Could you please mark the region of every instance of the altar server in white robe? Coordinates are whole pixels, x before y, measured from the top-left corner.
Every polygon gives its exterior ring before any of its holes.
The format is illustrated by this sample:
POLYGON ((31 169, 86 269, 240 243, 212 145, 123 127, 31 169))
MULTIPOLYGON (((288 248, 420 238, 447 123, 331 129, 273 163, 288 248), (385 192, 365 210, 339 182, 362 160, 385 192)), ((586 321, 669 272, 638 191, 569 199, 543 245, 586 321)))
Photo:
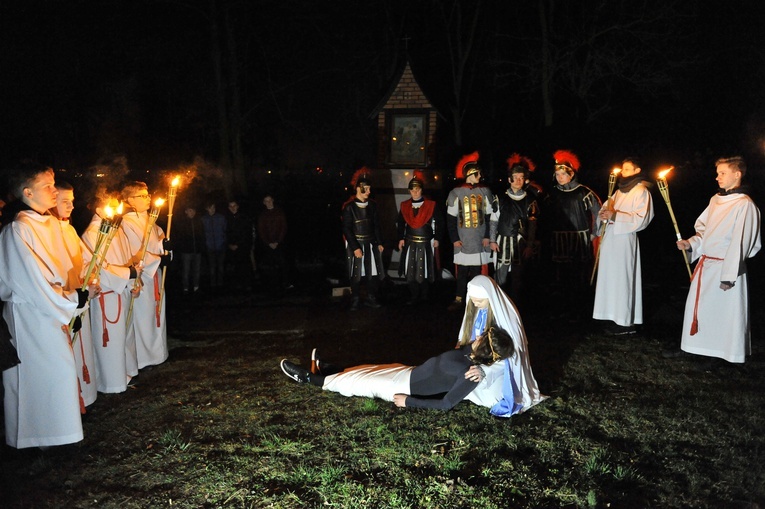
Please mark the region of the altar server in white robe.
POLYGON ((698 218, 695 224, 695 235, 685 240, 676 241, 678 249, 690 252, 691 260, 698 260, 693 275, 685 309, 681 346, 682 350, 689 353, 725 360, 732 363, 744 363, 746 355, 751 355, 751 343, 746 260, 757 254, 761 248, 760 211, 749 196, 742 180, 746 173, 746 164, 742 157, 720 158, 716 163, 717 181, 720 188, 718 194, 712 197, 707 207, 698 218))
POLYGON ((615 323, 616 327, 606 329, 613 335, 630 334, 636 333, 635 324, 643 324, 642 281, 639 240, 637 233, 647 228, 654 216, 653 205, 648 183, 642 179, 640 166, 635 158, 627 158, 622 163, 622 167, 617 180, 617 190, 599 211, 599 220, 606 223, 599 249, 598 273, 594 303, 593 318, 599 320, 609 320, 615 323))
MULTIPOLYGON (((69 182, 56 180, 57 196, 57 205, 49 212, 59 219, 59 224, 65 241, 66 253, 71 258, 72 267, 67 276, 68 280, 67 286, 71 288, 81 287, 86 268, 83 264, 82 247, 79 236, 74 228, 70 223, 70 215, 74 208, 74 192, 73 187, 69 182)), ((90 320, 90 302, 88 308, 80 317, 79 332, 73 333, 72 342, 81 393, 85 406, 89 406, 97 400, 97 370, 95 364, 95 354, 93 348, 90 320)))
POLYGON ((44 447, 78 442, 83 439, 81 412, 85 410, 80 398, 75 362, 68 332, 69 322, 84 311, 89 297, 97 295, 98 285, 90 285, 86 292, 67 286, 71 260, 66 254, 65 242, 57 219, 46 211, 56 206, 56 191, 53 170, 33 163, 25 163, 15 170, 11 182, 11 190, 24 204, 14 220, 1 231, 0 239, 0 298, 5 302, 3 316, 7 323, 21 363, 3 372, 5 433, 6 443, 13 448, 44 447))
MULTIPOLYGON (((138 367, 135 342, 127 344, 126 319, 134 280, 140 273, 140 267, 133 266, 128 243, 123 231, 118 227, 105 253, 99 277, 99 282, 103 292, 90 303, 90 319, 96 358, 98 391, 105 393, 118 393, 126 391, 130 379, 138 374, 138 367)), ((104 207, 97 206, 95 214, 82 236, 83 244, 87 247, 83 251, 83 262, 89 264, 98 238, 98 233, 104 214, 104 207)), ((118 204, 115 200, 111 209, 116 210, 118 204)))
POLYGON ((163 242, 165 236, 163 231, 156 223, 148 232, 148 242, 145 257, 141 260, 141 250, 149 219, 149 210, 151 206, 151 196, 145 183, 133 181, 122 187, 122 202, 127 205, 121 225, 129 245, 133 264, 143 263, 141 278, 142 288, 139 295, 133 299, 133 310, 127 330, 127 340, 129 344, 134 336, 139 369, 163 363, 168 356, 164 301, 160 304, 160 284, 162 272, 161 263, 165 252, 163 242))

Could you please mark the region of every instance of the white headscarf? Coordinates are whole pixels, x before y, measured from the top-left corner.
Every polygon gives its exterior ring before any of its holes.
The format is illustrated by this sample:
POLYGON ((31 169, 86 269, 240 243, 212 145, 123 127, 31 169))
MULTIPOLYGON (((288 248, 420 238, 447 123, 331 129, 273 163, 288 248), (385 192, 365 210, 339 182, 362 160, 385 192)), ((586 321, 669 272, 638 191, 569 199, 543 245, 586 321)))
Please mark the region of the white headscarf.
MULTIPOLYGON (((468 283, 467 296, 473 295, 477 297, 488 298, 496 326, 506 331, 514 339, 515 354, 501 363, 504 367, 504 375, 481 389, 482 383, 475 391, 484 390, 495 392, 499 402, 492 407, 492 414, 507 417, 524 411, 545 399, 540 393, 529 362, 527 339, 521 319, 515 306, 494 280, 486 276, 478 275, 468 283), (512 373, 512 381, 508 374, 512 373)), ((464 315, 460 332, 464 331, 466 317, 464 315)))

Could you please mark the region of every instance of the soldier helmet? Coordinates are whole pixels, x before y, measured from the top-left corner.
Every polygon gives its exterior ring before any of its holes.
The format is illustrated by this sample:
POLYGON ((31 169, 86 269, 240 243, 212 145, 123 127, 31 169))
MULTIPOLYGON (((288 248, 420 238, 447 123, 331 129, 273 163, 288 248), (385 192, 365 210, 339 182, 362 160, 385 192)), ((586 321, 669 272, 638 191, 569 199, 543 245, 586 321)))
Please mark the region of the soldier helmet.
POLYGON ((363 186, 371 186, 371 170, 365 166, 355 172, 351 180, 351 184, 354 189, 363 186))
POLYGON ((519 173, 523 173, 524 176, 524 180, 528 180, 531 172, 535 170, 535 163, 530 159, 517 153, 513 153, 507 160, 508 168, 508 178, 511 179, 513 174, 519 173))
POLYGON ((555 170, 564 169, 572 176, 580 169, 580 162, 577 156, 573 152, 566 150, 559 150, 554 153, 555 165, 555 170))
POLYGON ((463 156, 457 164, 455 171, 455 175, 457 179, 465 179, 474 174, 482 171, 478 164, 479 152, 475 151, 473 153, 463 156))
POLYGON ((416 187, 420 188, 420 189, 424 188, 424 184, 425 180, 423 173, 419 170, 415 170, 413 174, 413 178, 409 181, 408 188, 410 190, 416 187))

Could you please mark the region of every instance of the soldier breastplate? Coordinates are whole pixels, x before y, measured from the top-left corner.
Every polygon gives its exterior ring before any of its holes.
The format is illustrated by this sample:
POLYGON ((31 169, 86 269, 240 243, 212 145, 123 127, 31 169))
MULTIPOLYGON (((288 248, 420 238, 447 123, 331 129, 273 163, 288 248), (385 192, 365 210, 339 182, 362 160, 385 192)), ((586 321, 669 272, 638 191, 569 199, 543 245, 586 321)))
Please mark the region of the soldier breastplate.
POLYGON ((367 208, 361 208, 354 205, 353 215, 354 219, 353 230, 354 234, 358 240, 370 240, 372 236, 372 227, 369 212, 367 208))
POLYGON ((500 205, 500 209, 498 229, 498 234, 509 237, 513 237, 517 235, 522 226, 522 222, 527 218, 527 198, 518 201, 503 197, 500 205))
POLYGON ((484 210, 484 204, 485 196, 479 193, 470 193, 461 197, 459 203, 460 203, 459 228, 478 228, 483 227, 485 223, 484 210))

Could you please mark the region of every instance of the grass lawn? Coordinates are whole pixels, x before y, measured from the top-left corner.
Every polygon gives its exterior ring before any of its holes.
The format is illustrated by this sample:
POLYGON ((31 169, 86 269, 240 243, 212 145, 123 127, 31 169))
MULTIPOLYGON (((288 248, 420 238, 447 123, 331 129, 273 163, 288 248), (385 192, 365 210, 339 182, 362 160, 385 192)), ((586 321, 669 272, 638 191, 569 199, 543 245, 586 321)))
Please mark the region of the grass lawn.
MULTIPOLYGON (((306 364, 311 347, 320 346, 325 357, 345 364, 400 361, 413 364, 453 346, 461 316, 448 315, 440 302, 416 311, 395 305, 349 314, 333 303, 313 311, 301 301, 285 308, 215 308, 207 304, 209 330, 243 327, 245 312, 266 324, 281 323, 284 329, 265 334, 238 332, 187 335, 174 341, 169 361, 140 374, 137 386, 122 394, 101 394, 83 417, 85 441, 44 451, 0 448, 0 499, 7 508, 203 508, 315 507, 508 508, 765 508, 765 359, 761 342, 754 341, 755 354, 742 366, 725 366, 710 372, 699 371, 697 358, 663 359, 659 352, 676 338, 682 301, 664 299, 650 310, 651 324, 637 337, 606 337, 595 324, 552 320, 540 311, 525 318, 532 363, 540 388, 550 398, 525 413, 505 420, 491 416, 487 409, 465 402, 448 412, 398 408, 385 401, 345 397, 291 381, 280 372, 279 361, 285 357, 306 364), (311 312, 319 318, 300 319, 311 312)), ((188 311, 186 318, 171 313, 169 319, 189 322, 199 310, 188 311)))

